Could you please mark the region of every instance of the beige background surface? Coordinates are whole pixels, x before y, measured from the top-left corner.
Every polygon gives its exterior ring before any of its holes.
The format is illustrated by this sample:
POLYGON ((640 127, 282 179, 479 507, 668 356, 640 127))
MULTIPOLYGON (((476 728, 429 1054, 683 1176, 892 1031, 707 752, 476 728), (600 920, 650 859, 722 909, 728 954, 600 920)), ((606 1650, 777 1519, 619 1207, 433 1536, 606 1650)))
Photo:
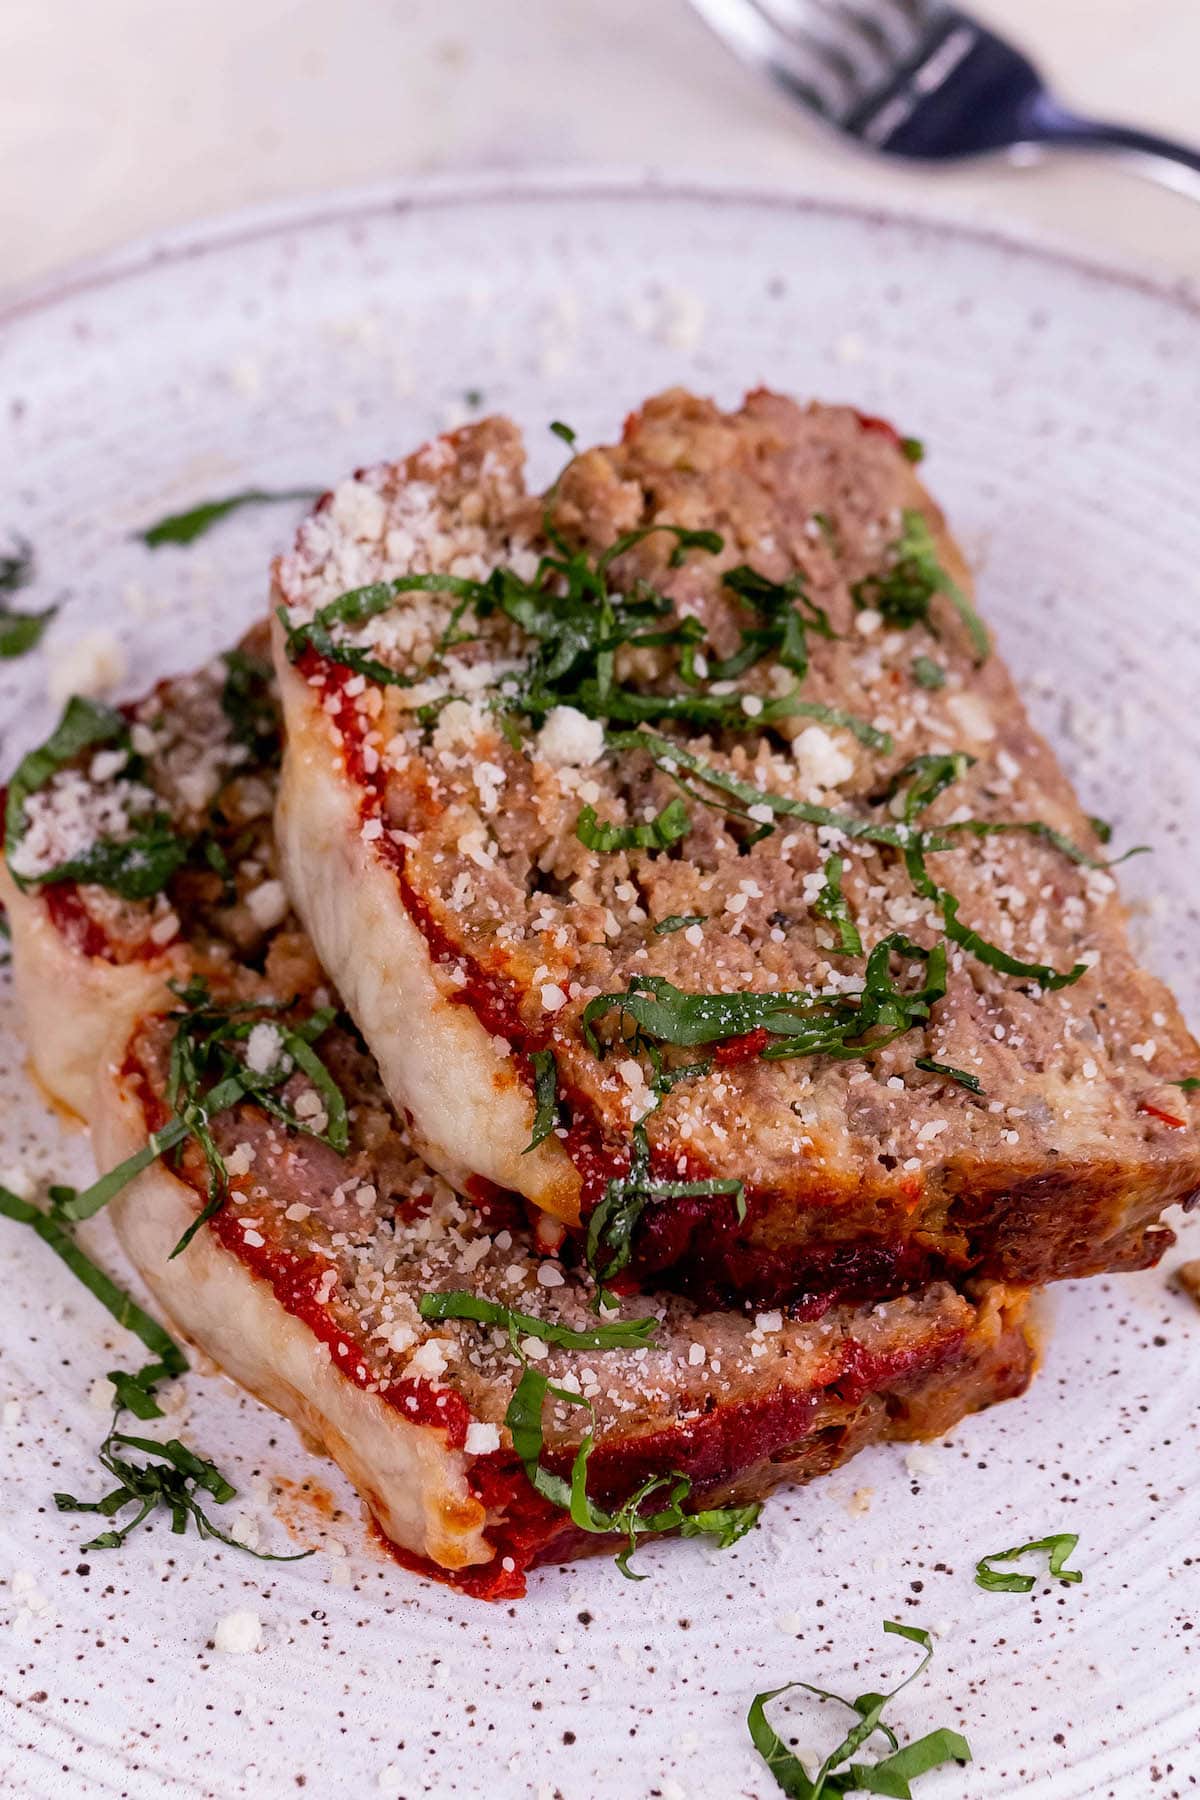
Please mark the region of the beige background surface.
MULTIPOLYGON (((536 165, 643 165, 840 192, 1019 222, 1106 253, 1200 280, 1200 206, 1098 162, 1075 157, 1022 171, 994 163, 930 173, 883 166, 831 141, 734 63, 680 0, 105 0, 4 0, 0 7, 0 290, 138 234, 260 200, 427 172, 536 165)), ((1030 48, 1076 104, 1200 140, 1200 4, 1195 0, 986 0, 979 10, 1030 48)))

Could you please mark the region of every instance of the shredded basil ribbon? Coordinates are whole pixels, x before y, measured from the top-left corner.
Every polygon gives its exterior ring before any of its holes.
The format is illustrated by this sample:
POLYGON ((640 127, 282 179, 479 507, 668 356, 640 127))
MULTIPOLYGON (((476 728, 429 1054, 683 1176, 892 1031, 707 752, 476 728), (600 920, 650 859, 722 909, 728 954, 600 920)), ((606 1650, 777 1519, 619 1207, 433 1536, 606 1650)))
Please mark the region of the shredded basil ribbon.
POLYGON ((224 1204, 228 1191, 228 1170, 211 1131, 211 1119, 248 1098, 297 1132, 317 1139, 343 1155, 348 1147, 349 1123, 344 1097, 311 1045, 333 1024, 334 1008, 319 1009, 299 1025, 271 1019, 280 1039, 280 1060, 265 1072, 252 1071, 231 1053, 230 1045, 245 1041, 264 1015, 278 1010, 278 1003, 252 1003, 226 1010, 213 1005, 203 981, 172 989, 182 1005, 169 1017, 177 1023, 170 1053, 166 1099, 177 1115, 132 1155, 83 1191, 58 1186, 50 1191, 57 1216, 75 1222, 96 1215, 146 1167, 190 1137, 199 1145, 209 1171, 209 1199, 171 1251, 172 1259, 186 1249, 198 1231, 224 1204), (306 1075, 321 1098, 327 1122, 320 1130, 281 1104, 272 1091, 288 1079, 296 1068, 306 1075))
POLYGON ((984 1091, 979 1080, 975 1075, 950 1065, 939 1062, 931 1058, 921 1057, 915 1059, 914 1065, 917 1069, 950 1079, 976 1095, 981 1095, 984 1091))
POLYGON ((518 1311, 469 1291, 440 1291, 424 1294, 419 1303, 420 1316, 426 1320, 463 1319, 504 1328, 514 1337, 531 1337, 560 1348, 584 1350, 602 1350, 642 1347, 652 1342, 659 1323, 654 1317, 646 1317, 616 1322, 579 1330, 518 1311))
POLYGON ((854 1050, 850 1046, 879 1024, 893 1035, 928 1017, 931 1006, 945 994, 945 949, 939 945, 928 951, 895 932, 874 946, 868 959, 863 991, 855 996, 825 996, 805 991, 710 993, 685 993, 660 976, 633 976, 625 992, 595 996, 581 1015, 584 1038, 594 1055, 603 1054, 594 1030, 595 1021, 613 1009, 633 1022, 640 1037, 665 1045, 692 1047, 736 1037, 760 1029, 783 1041, 762 1054, 861 1054, 887 1038, 854 1050), (926 982, 920 990, 909 994, 897 988, 889 975, 892 954, 917 959, 926 963, 926 982))
POLYGON ((112 1424, 99 1453, 103 1468, 119 1484, 99 1501, 83 1501, 60 1491, 53 1496, 59 1512, 94 1512, 112 1520, 133 1505, 139 1509, 133 1519, 104 1532, 82 1547, 88 1551, 118 1547, 161 1504, 169 1509, 174 1533, 193 1523, 202 1537, 212 1537, 264 1560, 300 1560, 299 1556, 280 1557, 252 1550, 217 1529, 196 1502, 196 1489, 209 1492, 219 1503, 235 1498, 235 1490, 212 1463, 198 1457, 175 1439, 162 1444, 117 1433, 115 1424, 126 1409, 142 1420, 163 1416, 154 1394, 161 1381, 185 1374, 189 1365, 184 1351, 167 1332, 83 1252, 59 1219, 0 1186, 0 1215, 30 1227, 122 1328, 134 1334, 156 1359, 136 1373, 118 1370, 108 1373, 115 1392, 112 1424), (117 1452, 133 1448, 154 1459, 154 1463, 139 1466, 117 1452))
POLYGON ((911 1800, 910 1782, 951 1760, 964 1765, 972 1759, 969 1745, 959 1733, 945 1727, 903 1746, 883 1717, 887 1705, 926 1669, 932 1656, 932 1643, 926 1630, 885 1620, 883 1630, 917 1644, 926 1653, 913 1673, 888 1693, 865 1693, 850 1701, 806 1682, 793 1682, 754 1696, 746 1718, 751 1739, 780 1790, 792 1800, 818 1800, 852 1791, 864 1791, 911 1800), (811 1776, 767 1720, 765 1706, 780 1696, 797 1688, 839 1705, 858 1715, 858 1721, 811 1776), (878 1732, 890 1746, 893 1754, 875 1763, 853 1763, 850 1758, 878 1732))
POLYGON ((844 865, 842 857, 829 857, 824 866, 825 883, 813 904, 812 910, 819 917, 834 925, 838 940, 834 948, 836 954, 857 956, 863 953, 863 943, 841 886, 844 865))
POLYGON ((8 784, 5 819, 5 849, 9 862, 25 830, 24 808, 28 799, 46 785, 57 772, 85 750, 96 745, 127 739, 127 723, 119 712, 91 699, 75 696, 67 703, 59 723, 44 744, 24 755, 8 784))
MULTIPOLYGON (((587 1265, 599 1285, 598 1304, 604 1299, 604 1286, 629 1264, 636 1230, 647 1205, 654 1200, 732 1196, 739 1222, 745 1218, 744 1184, 740 1180, 716 1178, 688 1181, 655 1178, 652 1173, 650 1148, 644 1124, 639 1123, 633 1129, 631 1164, 626 1174, 609 1179, 605 1192, 589 1218, 585 1252, 587 1265)), ((694 1065, 688 1069, 675 1072, 675 1080, 691 1074, 707 1072, 707 1065, 694 1065)))
POLYGON ((40 613, 21 612, 9 606, 8 597, 32 580, 34 565, 32 547, 24 539, 15 539, 12 553, 0 554, 0 658, 14 659, 27 653, 36 647, 57 611, 54 606, 40 613))
POLYGON ((602 853, 636 849, 666 849, 687 835, 691 829, 691 818, 686 806, 677 795, 652 820, 629 825, 620 825, 600 821, 593 806, 587 803, 581 810, 576 821, 575 836, 587 849, 602 853))
MULTIPOLYGON (((699 619, 674 617, 674 603, 644 582, 634 582, 626 596, 610 593, 609 574, 613 563, 645 538, 664 533, 675 539, 670 563, 676 567, 689 549, 716 555, 724 546, 720 533, 658 523, 625 533, 597 555, 571 549, 554 522, 558 481, 545 502, 544 528, 550 547, 529 580, 500 565, 483 582, 430 573, 377 582, 337 597, 305 623, 294 626, 279 608, 292 661, 307 648, 380 684, 409 688, 430 675, 452 644, 463 642, 456 626, 469 608, 481 619, 499 612, 520 628, 535 646, 525 669, 500 678, 502 706, 541 721, 554 706, 573 705, 590 717, 626 725, 677 719, 699 726, 745 731, 791 716, 812 717, 850 731, 864 744, 887 753, 893 744, 889 734, 841 710, 798 698, 798 689, 782 697, 697 692, 696 657, 706 632, 699 619), (413 590, 455 595, 458 604, 430 659, 413 674, 401 673, 334 631, 362 626, 413 590), (679 652, 678 674, 686 689, 681 693, 642 692, 615 681, 615 654, 622 646, 672 648, 679 652)), ((801 679, 808 669, 806 630, 833 637, 827 614, 806 595, 801 573, 780 584, 743 564, 722 576, 723 585, 762 617, 764 624, 743 631, 740 651, 708 667, 709 682, 728 680, 772 653, 801 679)))
POLYGON ((528 1364, 520 1347, 520 1338, 529 1336, 562 1348, 593 1351, 643 1347, 651 1343, 659 1322, 653 1318, 639 1318, 578 1330, 529 1315, 467 1291, 426 1293, 418 1305, 424 1320, 465 1319, 506 1329, 524 1368, 504 1417, 514 1448, 535 1491, 569 1514, 577 1527, 590 1534, 628 1537, 627 1547, 616 1558, 623 1575, 642 1580, 628 1565, 639 1536, 675 1530, 685 1536, 711 1535, 723 1549, 747 1532, 759 1516, 760 1504, 685 1513, 681 1504, 691 1491, 691 1480, 677 1472, 649 1478, 613 1513, 599 1508, 587 1494, 587 1471, 595 1434, 589 1429, 577 1450, 569 1479, 556 1475, 541 1463, 543 1444, 542 1414, 547 1396, 586 1409, 594 1422, 592 1404, 570 1389, 550 1383, 547 1376, 528 1364), (665 1498, 653 1514, 643 1510, 653 1497, 665 1498))
POLYGON ((557 1087, 557 1066, 553 1050, 540 1050, 532 1053, 530 1059, 535 1077, 535 1115, 530 1141, 525 1147, 523 1154, 527 1154, 539 1146, 554 1130, 558 1120, 557 1087))
POLYGON ((121 712, 79 695, 69 701, 57 726, 45 743, 22 758, 8 786, 5 819, 5 849, 13 879, 22 890, 69 880, 100 885, 129 900, 144 900, 159 892, 188 857, 188 844, 174 832, 167 815, 158 811, 131 823, 131 833, 126 839, 101 838, 82 853, 37 876, 21 876, 11 862, 26 830, 25 804, 83 751, 104 744, 127 745, 129 728, 121 712))
POLYGON ((889 547, 886 569, 854 584, 851 591, 856 605, 878 611, 890 623, 905 628, 919 622, 932 627, 930 604, 938 593, 946 597, 957 612, 970 639, 977 664, 986 661, 991 649, 988 631, 964 592, 941 565, 934 539, 924 514, 919 509, 905 509, 902 514, 902 535, 889 547))
MULTIPOLYGON (((900 823, 882 824, 847 813, 795 800, 743 781, 702 761, 679 743, 646 730, 608 734, 608 744, 615 750, 643 750, 660 771, 671 776, 686 794, 704 799, 679 776, 682 769, 695 777, 699 783, 739 800, 744 808, 763 808, 777 817, 793 817, 812 825, 833 827, 849 837, 904 850, 919 833, 900 823)), ((950 841, 937 834, 926 838, 929 848, 950 848, 950 841)))
POLYGON ((640 1537, 674 1531, 685 1537, 707 1536, 715 1539, 718 1548, 727 1548, 748 1532, 759 1518, 761 1503, 684 1513, 682 1502, 691 1494, 691 1479, 677 1471, 648 1478, 619 1508, 610 1512, 598 1506, 587 1493, 587 1469, 595 1441, 593 1428, 586 1432, 575 1455, 569 1479, 556 1475, 542 1464, 543 1435, 542 1412, 548 1395, 566 1404, 584 1407, 594 1419, 592 1404, 569 1389, 552 1384, 538 1368, 526 1367, 506 1412, 505 1423, 532 1487, 551 1503, 568 1512, 575 1527, 591 1535, 627 1537, 628 1543, 615 1560, 622 1573, 631 1579, 644 1579, 631 1569, 630 1560, 640 1537), (644 1510, 653 1500, 659 1504, 654 1512, 644 1510))
POLYGON ((30 652, 39 644, 46 629, 55 616, 58 608, 51 607, 40 613, 29 613, 5 608, 0 610, 0 659, 16 659, 30 652))
MULTIPOLYGON (((827 613, 807 596, 804 573, 797 571, 783 582, 776 582, 744 563, 722 574, 722 584, 761 616, 762 625, 742 630, 740 647, 730 656, 721 660, 707 657, 707 677, 711 682, 734 679, 771 653, 779 664, 803 680, 809 666, 806 632, 810 630, 827 639, 835 638, 827 613)), ((695 650, 685 651, 680 670, 685 680, 695 681, 695 650)))
POLYGON ((86 1551, 120 1547, 160 1506, 170 1514, 172 1533, 182 1534, 191 1523, 201 1540, 212 1538, 263 1561, 296 1561, 316 1553, 312 1550, 284 1555, 255 1550, 216 1527, 197 1497, 204 1492, 223 1505, 236 1497, 237 1491, 212 1461, 201 1457, 175 1438, 162 1441, 130 1435, 117 1429, 121 1414, 127 1410, 143 1421, 164 1416, 155 1397, 158 1384, 171 1372, 160 1361, 136 1372, 114 1371, 108 1376, 115 1393, 112 1422, 98 1453, 101 1467, 118 1485, 98 1500, 82 1500, 61 1491, 52 1495, 59 1512, 90 1513, 114 1520, 131 1508, 137 1509, 133 1517, 104 1531, 81 1547, 86 1551), (125 1452, 133 1450, 149 1460, 135 1464, 125 1452))
POLYGON ((669 935, 692 926, 705 923, 710 915, 670 915, 653 925, 654 935, 662 936, 669 935))
POLYGON ((247 490, 216 500, 202 503, 188 510, 166 516, 136 534, 144 544, 153 548, 169 543, 190 544, 233 512, 245 507, 288 502, 316 501, 324 490, 317 488, 301 488, 285 490, 247 490))
POLYGON ((945 686, 946 678, 944 670, 929 657, 922 655, 914 659, 912 666, 912 675, 918 685, 928 691, 936 691, 945 686))
POLYGON ((164 1329, 87 1256, 58 1218, 14 1194, 8 1189, 0 1187, 0 1215, 30 1227, 122 1327, 132 1332, 173 1377, 183 1374, 189 1367, 185 1354, 164 1329))
POLYGON ((1077 1546, 1079 1534, 1063 1533, 1036 1540, 1005 1550, 987 1554, 976 1563, 975 1584, 988 1591, 1026 1593, 1035 1587, 1035 1577, 1017 1572, 999 1572, 992 1567, 992 1563, 1010 1561, 1030 1553, 1047 1553, 1049 1576, 1067 1583, 1080 1583, 1083 1578, 1081 1571, 1069 1569, 1065 1566, 1077 1546))
POLYGON ((1079 962, 1067 971, 1057 971, 1053 967, 1016 958, 999 946, 991 943, 975 930, 958 921, 958 900, 951 892, 938 886, 929 875, 924 863, 923 846, 918 843, 909 847, 905 855, 906 865, 916 891, 939 908, 942 914, 947 937, 981 962, 1003 973, 1035 979, 1044 989, 1052 991, 1074 984, 1088 972, 1089 965, 1079 962))

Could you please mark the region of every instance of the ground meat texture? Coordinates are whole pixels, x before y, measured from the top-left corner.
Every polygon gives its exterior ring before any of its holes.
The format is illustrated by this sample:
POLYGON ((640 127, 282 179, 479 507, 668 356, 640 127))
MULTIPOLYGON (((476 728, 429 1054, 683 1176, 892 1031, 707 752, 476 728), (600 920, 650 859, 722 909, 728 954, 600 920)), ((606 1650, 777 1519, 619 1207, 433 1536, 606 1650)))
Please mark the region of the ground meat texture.
MULTIPOLYGON (((690 831, 667 848, 595 851, 575 831, 583 806, 614 827, 648 822, 678 795, 672 769, 640 747, 609 748, 578 706, 543 717, 488 709, 530 657, 529 637, 496 609, 469 617, 469 641, 437 654, 456 597, 407 592, 350 639, 412 687, 371 679, 308 646, 293 664, 276 637, 288 730, 284 867, 298 909, 430 1157, 460 1183, 471 1173, 516 1188, 576 1230, 628 1163, 641 1121, 658 1181, 734 1180, 744 1184, 744 1220, 726 1196, 652 1200, 638 1225, 633 1267, 715 1302, 790 1303, 815 1312, 833 1299, 889 1295, 949 1273, 1031 1282, 1151 1263, 1171 1239, 1160 1213, 1200 1184, 1195 1100, 1168 1084, 1200 1056, 1168 992, 1133 962, 1114 880, 1037 834, 958 835, 926 858, 930 880, 956 897, 961 921, 1010 958, 1083 977, 1055 990, 950 942, 946 990, 927 1018, 877 1050, 763 1061, 761 1032, 718 1047, 709 1073, 681 1082, 649 1113, 650 1060, 621 1035, 615 1007, 596 1025, 607 1054, 596 1056, 581 1028, 588 1001, 654 976, 690 993, 809 993, 833 1000, 862 988, 864 958, 838 953, 834 926, 814 908, 831 854, 843 859, 842 892, 866 950, 894 932, 926 951, 947 940, 942 907, 922 894, 901 851, 758 806, 745 821, 690 797, 690 831), (452 1116, 409 1048, 446 1004, 471 1011, 484 1027, 473 1067, 496 1107, 452 1116), (561 1134, 527 1157, 535 1053, 551 1050, 557 1064, 561 1134), (433 979, 418 1005, 403 986, 416 926, 433 979), (916 1064, 929 1060, 964 1072, 981 1092, 916 1064), (679 915, 697 922, 663 935, 654 927, 679 915), (323 772, 334 801, 311 801, 323 772)), ((708 664, 733 656, 755 616, 722 578, 742 564, 775 583, 799 577, 834 636, 809 628, 803 681, 769 654, 730 681, 748 729, 672 720, 654 727, 715 771, 785 800, 894 826, 890 786, 913 758, 965 753, 958 777, 920 815, 920 826, 1039 821, 1098 863, 1105 852, 995 653, 986 658, 944 591, 910 622, 875 586, 915 512, 947 579, 968 595, 969 572, 894 434, 852 412, 755 392, 734 414, 674 391, 630 418, 621 443, 577 456, 543 509, 524 494, 516 432, 496 419, 438 441, 406 462, 361 473, 321 505, 275 573, 293 628, 351 587, 433 569, 481 581, 500 563, 528 578, 542 550, 597 558, 623 534, 663 523, 721 534, 722 549, 687 548, 661 530, 633 544, 610 565, 612 593, 665 595, 673 622, 700 620, 708 664), (850 715, 859 731, 802 713, 754 720, 792 690, 802 703, 850 715), (938 664, 944 684, 930 688, 913 673, 921 657, 938 664)), ((617 650, 613 677, 641 697, 686 694, 673 646, 617 650)), ((902 953, 891 965, 899 986, 921 985, 920 959, 902 953)), ((697 1053, 666 1049, 668 1066, 697 1053)))

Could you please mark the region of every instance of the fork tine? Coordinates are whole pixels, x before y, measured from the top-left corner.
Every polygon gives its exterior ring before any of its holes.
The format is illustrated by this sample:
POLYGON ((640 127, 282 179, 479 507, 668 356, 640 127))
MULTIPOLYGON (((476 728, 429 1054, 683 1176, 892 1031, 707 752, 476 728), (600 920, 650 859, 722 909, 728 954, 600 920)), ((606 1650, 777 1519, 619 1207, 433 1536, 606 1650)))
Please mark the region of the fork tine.
POLYGON ((884 76, 893 69, 898 58, 907 56, 918 39, 919 31, 907 12, 899 13, 884 0, 829 0, 811 0, 819 9, 834 16, 845 31, 866 48, 875 61, 875 77, 884 76))
POLYGON ((757 10, 764 15, 777 34, 811 63, 813 79, 819 79, 829 94, 830 110, 836 116, 860 99, 873 78, 856 61, 836 18, 822 17, 820 9, 809 0, 751 0, 757 10))
POLYGON ((813 59, 805 54, 760 9, 755 0, 693 0, 694 7, 712 27, 746 62, 768 74, 803 104, 822 117, 832 119, 835 111, 827 95, 814 80, 813 59))

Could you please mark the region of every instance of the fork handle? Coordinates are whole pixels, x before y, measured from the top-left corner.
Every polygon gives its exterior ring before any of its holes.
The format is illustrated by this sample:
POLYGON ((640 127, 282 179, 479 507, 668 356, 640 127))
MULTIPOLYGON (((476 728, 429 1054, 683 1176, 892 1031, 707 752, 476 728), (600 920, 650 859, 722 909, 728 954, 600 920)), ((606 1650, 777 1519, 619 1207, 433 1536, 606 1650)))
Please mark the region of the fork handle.
POLYGON ((1027 143, 1068 148, 1116 151, 1129 157, 1138 171, 1183 194, 1200 200, 1200 153, 1168 138, 1122 125, 1096 121, 1073 114, 1043 91, 1032 100, 1023 141, 1027 143))

